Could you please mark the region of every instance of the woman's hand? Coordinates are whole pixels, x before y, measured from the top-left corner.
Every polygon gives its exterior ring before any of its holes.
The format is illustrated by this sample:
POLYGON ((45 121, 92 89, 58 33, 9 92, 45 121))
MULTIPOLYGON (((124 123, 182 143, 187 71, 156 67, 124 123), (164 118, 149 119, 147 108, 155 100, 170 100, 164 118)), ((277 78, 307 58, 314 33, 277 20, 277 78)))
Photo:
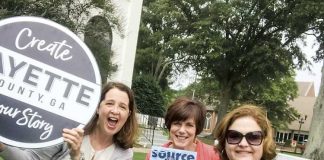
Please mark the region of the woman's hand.
POLYGON ((66 129, 65 127, 63 130, 63 138, 65 142, 67 142, 70 149, 70 155, 73 160, 80 160, 81 154, 81 146, 83 138, 84 132, 84 130, 80 128, 66 129))
POLYGON ((1 152, 5 149, 6 145, 0 142, 0 152, 1 152))

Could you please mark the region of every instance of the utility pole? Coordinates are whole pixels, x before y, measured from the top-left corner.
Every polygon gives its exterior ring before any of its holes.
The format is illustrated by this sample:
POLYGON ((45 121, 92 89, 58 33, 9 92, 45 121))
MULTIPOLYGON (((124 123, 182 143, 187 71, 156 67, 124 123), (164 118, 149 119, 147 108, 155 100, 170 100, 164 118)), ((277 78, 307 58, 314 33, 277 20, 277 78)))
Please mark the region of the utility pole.
POLYGON ((300 137, 300 133, 302 124, 304 124, 305 120, 306 122, 307 116, 306 114, 305 117, 301 117, 298 122, 299 122, 299 126, 297 139, 296 144, 294 151, 294 153, 296 153, 298 141, 300 137))

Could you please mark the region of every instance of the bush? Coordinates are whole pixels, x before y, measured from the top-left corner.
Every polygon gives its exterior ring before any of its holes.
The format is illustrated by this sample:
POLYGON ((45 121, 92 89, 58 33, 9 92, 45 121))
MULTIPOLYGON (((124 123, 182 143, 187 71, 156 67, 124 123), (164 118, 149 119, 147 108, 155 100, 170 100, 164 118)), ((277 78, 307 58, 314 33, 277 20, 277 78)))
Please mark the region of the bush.
POLYGON ((285 141, 284 146, 285 147, 291 147, 291 143, 293 142, 289 139, 285 141))
POLYGON ((137 107, 140 112, 140 113, 158 117, 163 117, 165 111, 164 106, 164 101, 161 88, 160 87, 153 79, 152 77, 146 76, 139 76, 134 78, 132 86, 132 90, 134 91, 135 96, 135 100, 137 107))

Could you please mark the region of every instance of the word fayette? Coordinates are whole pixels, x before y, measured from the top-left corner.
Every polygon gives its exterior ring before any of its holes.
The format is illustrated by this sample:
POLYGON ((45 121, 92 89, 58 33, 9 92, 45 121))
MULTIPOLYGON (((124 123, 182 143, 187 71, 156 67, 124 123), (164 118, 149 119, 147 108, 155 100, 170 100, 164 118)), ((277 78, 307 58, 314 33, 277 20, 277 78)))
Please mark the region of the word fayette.
POLYGON ((28 49, 26 48, 31 48, 35 47, 38 51, 47 51, 55 59, 61 59, 63 62, 72 58, 69 48, 72 48, 72 46, 66 44, 66 40, 64 40, 61 42, 56 42, 50 43, 48 44, 45 40, 37 39, 36 37, 32 37, 31 39, 32 34, 32 30, 28 28, 23 28, 18 34, 15 41, 15 45, 18 49, 23 50, 28 49), (27 43, 22 43, 26 41, 30 41, 27 43))
POLYGON ((94 91, 94 89, 74 80, 64 77, 45 69, 35 65, 27 63, 29 61, 20 61, 11 56, 4 54, 0 51, 0 75, 6 76, 6 75, 10 78, 14 79, 18 75, 22 77, 22 82, 24 83, 38 88, 38 90, 43 89, 48 92, 52 91, 58 94, 61 90, 65 92, 60 92, 64 98, 68 98, 72 95, 71 92, 75 92, 77 93, 76 97, 73 97, 77 103, 82 104, 89 107, 89 102, 92 98, 91 96, 94 91), (4 66, 1 64, 5 64, 5 61, 8 65, 4 66), (46 82, 45 85, 41 83, 41 81, 46 82), (66 88, 57 88, 63 86, 66 88))

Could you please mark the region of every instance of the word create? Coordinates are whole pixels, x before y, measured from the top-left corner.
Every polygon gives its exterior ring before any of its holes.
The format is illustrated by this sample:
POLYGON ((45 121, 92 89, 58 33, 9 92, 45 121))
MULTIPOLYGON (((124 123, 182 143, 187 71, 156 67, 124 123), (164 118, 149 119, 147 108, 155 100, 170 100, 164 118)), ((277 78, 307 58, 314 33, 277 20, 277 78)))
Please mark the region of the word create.
POLYGON ((28 28, 23 28, 18 34, 15 41, 15 45, 17 49, 24 50, 28 48, 33 48, 34 46, 37 50, 42 52, 45 51, 49 52, 50 55, 55 59, 61 59, 62 61, 66 61, 72 58, 69 48, 70 48, 71 50, 72 46, 66 44, 66 40, 64 40, 61 42, 55 42, 47 44, 47 43, 45 40, 37 39, 37 37, 32 37, 30 40, 30 38, 32 35, 32 30, 28 28), (30 41, 27 43, 23 43, 23 41, 21 41, 25 39, 27 39, 30 41))

